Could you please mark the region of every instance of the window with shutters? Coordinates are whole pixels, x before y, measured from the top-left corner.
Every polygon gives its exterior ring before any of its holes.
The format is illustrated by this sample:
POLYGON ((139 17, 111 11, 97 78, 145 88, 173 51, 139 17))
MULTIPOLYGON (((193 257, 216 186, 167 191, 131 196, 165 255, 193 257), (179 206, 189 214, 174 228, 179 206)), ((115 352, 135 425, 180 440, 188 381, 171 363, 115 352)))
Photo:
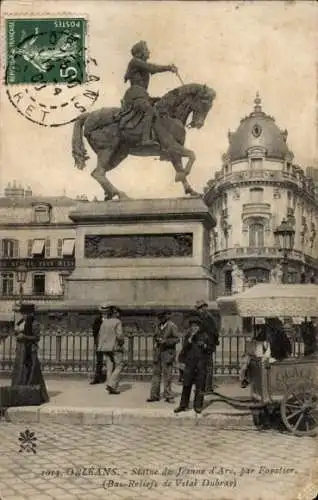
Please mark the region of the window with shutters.
POLYGON ((34 240, 30 239, 28 241, 27 251, 27 255, 28 257, 32 257, 32 253, 33 241, 34 240))
POLYGON ((33 294, 36 295, 44 295, 45 293, 45 274, 43 273, 34 273, 33 278, 33 294))
POLYGON ((2 273, 1 276, 1 292, 3 296, 9 296, 13 295, 14 289, 14 274, 12 273, 2 273))
POLYGON ((59 238, 57 244, 57 255, 58 257, 62 257, 63 241, 63 239, 59 238))
POLYGON ((45 241, 45 257, 48 258, 50 257, 51 247, 50 237, 49 239, 48 237, 45 241))
POLYGON ((17 258, 19 255, 19 244, 18 240, 12 239, 3 239, 2 242, 2 258, 17 258))

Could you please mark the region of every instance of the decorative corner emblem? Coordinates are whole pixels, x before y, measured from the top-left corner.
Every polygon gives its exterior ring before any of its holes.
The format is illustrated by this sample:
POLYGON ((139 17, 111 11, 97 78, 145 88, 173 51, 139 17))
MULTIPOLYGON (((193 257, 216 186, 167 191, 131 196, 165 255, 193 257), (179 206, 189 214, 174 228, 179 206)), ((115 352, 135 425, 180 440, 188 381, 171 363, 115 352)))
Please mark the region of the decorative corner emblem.
POLYGON ((36 455, 36 451, 37 443, 36 444, 37 439, 34 432, 32 432, 28 429, 27 428, 24 432, 20 432, 19 435, 20 448, 19 451, 20 453, 25 452, 29 453, 32 452, 36 455))
POLYGON ((262 131, 262 129, 260 125, 259 124, 255 124, 252 128, 252 133, 255 137, 259 137, 261 135, 262 131))

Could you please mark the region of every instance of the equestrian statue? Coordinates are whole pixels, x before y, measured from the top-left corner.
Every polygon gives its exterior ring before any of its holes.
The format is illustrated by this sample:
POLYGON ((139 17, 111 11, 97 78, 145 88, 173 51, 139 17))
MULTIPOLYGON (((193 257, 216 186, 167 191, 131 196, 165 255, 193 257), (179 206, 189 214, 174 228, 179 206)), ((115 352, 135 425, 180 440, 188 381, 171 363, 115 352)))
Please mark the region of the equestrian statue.
POLYGON ((195 84, 185 84, 169 92, 161 98, 151 98, 147 92, 151 74, 170 71, 176 74, 182 82, 175 65, 158 65, 147 62, 150 55, 146 42, 140 41, 133 46, 131 52, 133 56, 129 63, 124 79, 130 86, 122 99, 121 108, 102 108, 96 111, 83 113, 76 121, 74 125, 72 141, 72 152, 76 167, 82 170, 88 158, 83 139, 83 135, 97 156, 97 166, 90 175, 104 188, 105 200, 110 200, 116 197, 120 199, 128 199, 126 193, 117 189, 106 177, 106 173, 119 165, 128 155, 141 156, 159 156, 160 160, 171 162, 176 172, 175 181, 183 184, 185 194, 192 196, 199 195, 192 188, 187 179, 195 160, 195 152, 184 147, 186 132, 186 127, 199 129, 203 126, 208 113, 211 108, 216 95, 215 91, 205 85, 195 84), (183 157, 188 158, 184 169, 182 162, 183 157))

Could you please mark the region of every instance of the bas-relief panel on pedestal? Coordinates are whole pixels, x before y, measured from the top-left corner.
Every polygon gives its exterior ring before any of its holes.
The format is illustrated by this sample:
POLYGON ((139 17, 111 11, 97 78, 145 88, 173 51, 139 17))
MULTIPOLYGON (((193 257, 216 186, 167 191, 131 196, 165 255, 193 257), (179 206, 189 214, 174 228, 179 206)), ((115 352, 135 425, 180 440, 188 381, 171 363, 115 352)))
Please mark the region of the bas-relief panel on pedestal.
POLYGON ((193 233, 171 233, 169 234, 149 234, 109 235, 85 235, 85 243, 84 254, 86 258, 135 258, 148 257, 152 258, 173 257, 192 257, 193 253, 193 233))

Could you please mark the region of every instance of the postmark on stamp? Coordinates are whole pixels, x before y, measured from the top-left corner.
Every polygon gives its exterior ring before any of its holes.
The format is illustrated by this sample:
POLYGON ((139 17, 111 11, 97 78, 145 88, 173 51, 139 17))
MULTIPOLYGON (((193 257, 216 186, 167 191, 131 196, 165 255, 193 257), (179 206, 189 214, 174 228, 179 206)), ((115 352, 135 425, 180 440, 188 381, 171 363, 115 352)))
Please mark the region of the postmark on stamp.
POLYGON ((58 127, 75 121, 80 114, 86 112, 97 100, 99 96, 99 85, 100 79, 97 61, 93 58, 88 57, 85 62, 87 75, 85 83, 81 84, 75 81, 65 84, 53 84, 40 83, 32 85, 7 85, 7 95, 11 103, 18 113, 33 123, 46 127, 58 127))
POLYGON ((40 19, 26 18, 16 19, 10 18, 6 19, 6 56, 7 62, 6 81, 7 85, 20 84, 59 83, 70 83, 75 81, 79 83, 85 82, 87 77, 86 71, 85 44, 87 29, 85 18, 44 18, 40 19))
POLYGON ((5 77, 8 98, 18 113, 33 123, 47 127, 57 127, 73 122, 82 113, 86 112, 95 102, 99 96, 99 78, 97 60, 87 54, 87 19, 83 17, 70 17, 43 18, 39 19, 29 18, 9 18, 5 20, 6 30, 6 55, 7 61, 5 77))

